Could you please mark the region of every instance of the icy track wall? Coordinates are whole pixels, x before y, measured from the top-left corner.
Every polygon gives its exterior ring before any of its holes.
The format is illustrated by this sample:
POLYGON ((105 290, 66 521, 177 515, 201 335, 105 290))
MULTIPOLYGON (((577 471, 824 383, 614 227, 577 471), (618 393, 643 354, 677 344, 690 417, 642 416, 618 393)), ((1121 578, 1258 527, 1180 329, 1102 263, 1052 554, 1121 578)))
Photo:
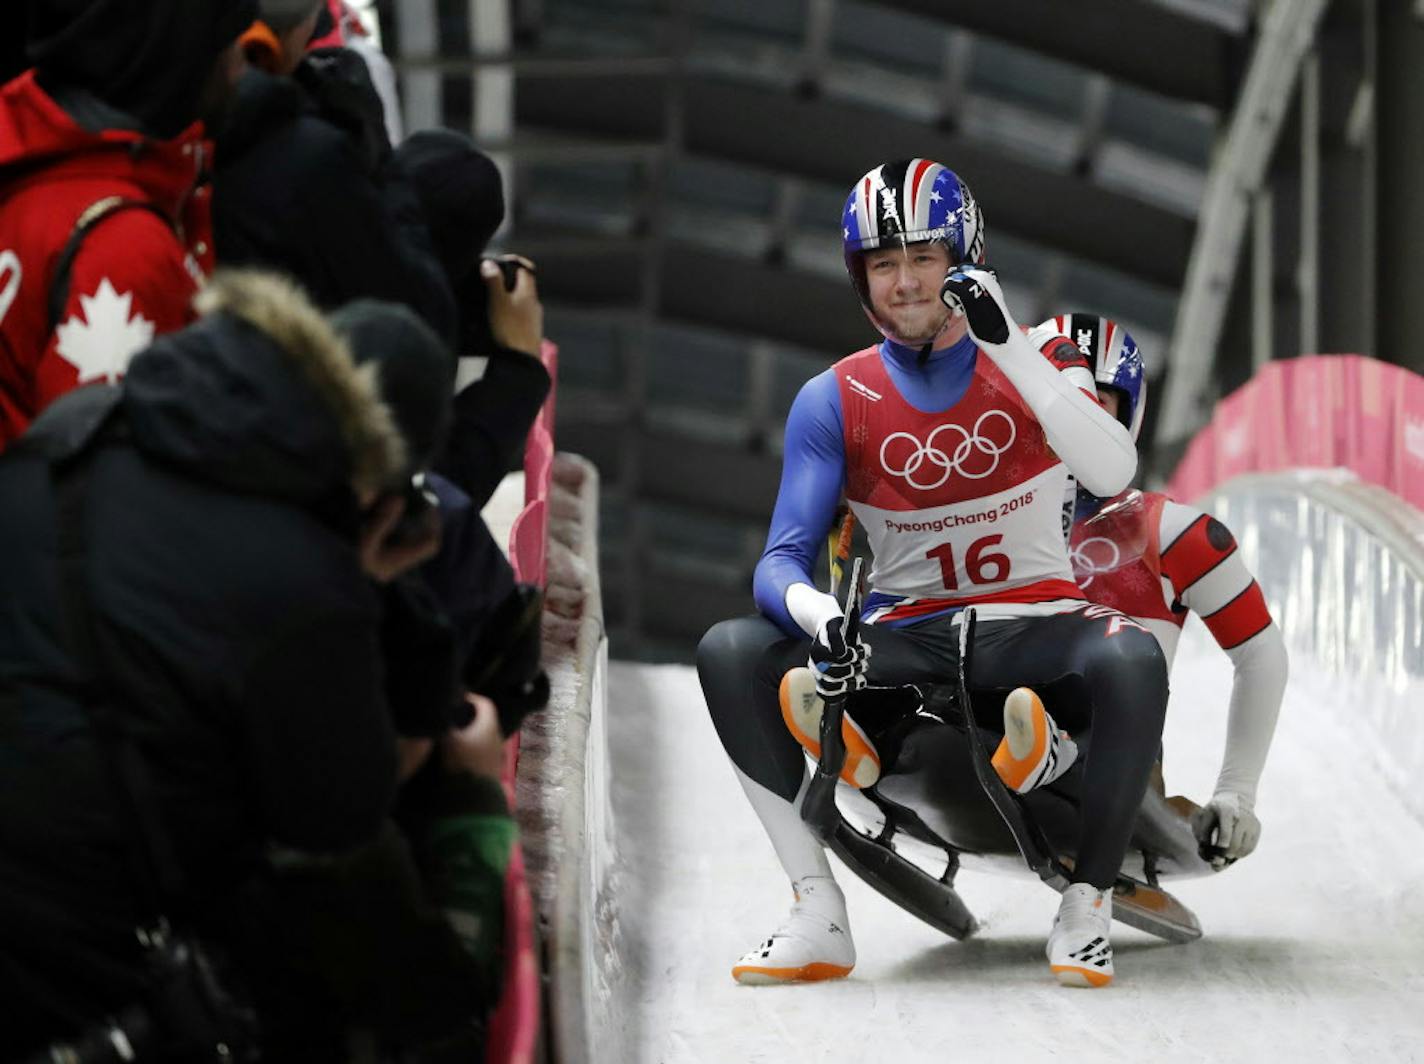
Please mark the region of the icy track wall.
POLYGON ((1418 772, 1424 768, 1424 515, 1382 488, 1362 483, 1348 471, 1301 471, 1293 473, 1244 475, 1228 482, 1199 501, 1234 531, 1248 565, 1256 574, 1294 660, 1309 659, 1338 682, 1320 696, 1332 701, 1331 711, 1360 722, 1361 742, 1340 756, 1374 758, 1410 813, 1424 823, 1424 794, 1417 786, 1418 772))
POLYGON ((1176 498, 1196 498, 1236 532, 1246 562, 1256 573, 1293 656, 1310 660, 1339 682, 1320 696, 1363 725, 1362 741, 1348 756, 1373 757, 1412 815, 1424 822, 1424 795, 1412 782, 1424 765, 1424 377, 1359 355, 1309 356, 1274 363, 1217 405, 1211 424, 1194 438, 1168 489, 1176 498))
POLYGON ((545 711, 530 718, 522 729, 516 788, 517 812, 545 970, 543 1031, 548 1059, 563 1064, 581 1064, 592 1059, 591 1045, 607 1046, 599 1034, 605 1018, 595 1003, 609 1000, 608 988, 620 982, 616 925, 611 916, 613 852, 607 777, 606 713, 607 648, 598 575, 597 524, 599 481, 596 469, 581 457, 560 453, 553 458, 548 494, 547 584, 543 632, 544 663, 551 682, 551 699, 545 711))
MULTIPOLYGON (((1281 362, 1220 404, 1214 422, 1194 441, 1170 489, 1180 498, 1198 498, 1234 530, 1298 662, 1313 661, 1337 680, 1320 696, 1363 723, 1367 735, 1343 756, 1374 758, 1414 816, 1424 822, 1424 796, 1404 785, 1424 763, 1424 514, 1401 500, 1412 491, 1424 502, 1424 379, 1353 355, 1281 362)), ((636 1047, 619 1044, 624 1028, 609 1003, 628 999, 634 980, 620 965, 620 931, 612 903, 620 873, 610 812, 607 734, 607 650, 598 577, 597 526, 599 484, 596 470, 582 458, 561 453, 553 458, 547 496, 547 593, 543 648, 553 690, 549 708, 524 725, 516 789, 528 884, 534 900, 545 976, 542 1031, 548 1060, 561 1064, 635 1059, 636 1047)))
MULTIPOLYGON (((497 542, 503 542, 517 580, 547 588, 550 493, 554 458, 553 429, 558 377, 558 348, 545 340, 539 354, 553 385, 530 430, 525 445, 523 471, 506 475, 481 513, 497 542)), ((533 1064, 538 1051, 541 1028, 541 974, 536 954, 534 910, 527 879, 524 843, 517 839, 512 849, 504 887, 504 924, 502 985, 499 1001, 491 1019, 485 1058, 490 1064, 533 1064)), ((506 745, 506 759, 501 781, 515 816, 519 817, 515 794, 522 735, 516 734, 506 745)), ((470 359, 471 380, 477 380, 484 372, 486 360, 470 359)))

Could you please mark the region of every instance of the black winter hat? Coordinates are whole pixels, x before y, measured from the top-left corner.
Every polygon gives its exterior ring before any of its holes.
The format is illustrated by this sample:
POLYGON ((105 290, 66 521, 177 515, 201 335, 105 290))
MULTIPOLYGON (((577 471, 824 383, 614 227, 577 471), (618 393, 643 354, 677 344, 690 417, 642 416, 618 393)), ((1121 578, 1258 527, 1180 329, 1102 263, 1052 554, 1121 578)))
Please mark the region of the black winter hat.
POLYGON ((86 90, 107 104, 139 120, 146 132, 161 138, 172 138, 200 117, 199 108, 216 59, 257 18, 257 0, 28 0, 28 54, 46 86, 68 86, 86 90))
POLYGON ((453 287, 459 288, 462 280, 473 273, 490 239, 503 221, 505 209, 501 174, 489 157, 477 149, 469 137, 449 130, 426 130, 413 133, 398 147, 395 158, 417 191, 435 249, 453 287))
POLYGON ((347 304, 329 316, 333 327, 346 341, 357 364, 374 363, 378 367, 380 393, 390 407, 409 452, 409 474, 427 469, 447 437, 452 417, 452 399, 454 388, 455 360, 438 335, 405 305, 363 298, 347 304))
POLYGON ((0 83, 6 82, 22 73, 31 66, 26 54, 28 13, 23 6, 6 17, 6 32, 0 34, 0 83))

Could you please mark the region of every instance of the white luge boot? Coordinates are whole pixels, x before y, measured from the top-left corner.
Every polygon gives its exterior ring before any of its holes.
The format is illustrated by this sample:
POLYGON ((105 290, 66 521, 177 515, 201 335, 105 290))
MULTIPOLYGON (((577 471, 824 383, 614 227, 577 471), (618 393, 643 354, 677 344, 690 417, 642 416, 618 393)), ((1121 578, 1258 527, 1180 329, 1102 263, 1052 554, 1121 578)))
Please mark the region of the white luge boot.
POLYGON ((1059 909, 1049 936, 1046 951, 1052 972, 1063 986, 1095 988, 1107 986, 1114 978, 1113 959, 1109 935, 1112 913, 1112 889, 1100 891, 1089 883, 1073 883, 1063 892, 1059 909))
POLYGON ((1005 735, 992 757, 993 766, 1007 787, 1021 795, 1052 782, 1064 774, 1076 760, 1079 749, 1067 733, 1059 729, 1035 692, 1025 686, 1014 690, 1007 696, 1003 714, 1005 735))
MULTIPOLYGON (((820 732, 824 703, 816 688, 815 675, 809 667, 798 667, 786 671, 780 684, 779 697, 784 722, 799 744, 815 759, 821 758, 820 732)), ((845 761, 839 775, 842 781, 857 789, 871 786, 880 778, 880 759, 872 741, 846 711, 842 718, 842 736, 846 749, 845 761)))
POLYGON ((831 877, 808 876, 793 884, 796 900, 787 919, 769 937, 743 956, 732 969, 732 976, 738 983, 756 985, 827 980, 846 977, 855 965, 855 951, 848 924, 844 894, 831 877))

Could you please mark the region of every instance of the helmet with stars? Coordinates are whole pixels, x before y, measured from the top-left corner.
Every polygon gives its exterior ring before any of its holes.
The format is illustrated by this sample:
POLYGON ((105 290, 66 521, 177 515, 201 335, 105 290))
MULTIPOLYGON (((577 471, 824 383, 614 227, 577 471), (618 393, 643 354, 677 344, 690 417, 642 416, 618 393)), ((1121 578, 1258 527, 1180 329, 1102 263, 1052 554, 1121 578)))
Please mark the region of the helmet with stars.
POLYGON ((943 164, 928 159, 916 158, 884 163, 867 172, 851 190, 842 212, 843 249, 847 272, 865 311, 882 331, 886 330, 871 308, 863 253, 873 250, 934 241, 946 247, 951 265, 984 262, 985 232, 983 214, 966 183, 943 164))
POLYGON ((1067 337, 1087 360, 1098 387, 1114 391, 1119 394, 1118 418, 1130 432, 1134 443, 1138 441, 1144 418, 1147 394, 1143 357, 1135 341, 1125 328, 1111 319, 1092 314, 1072 313, 1048 319, 1029 331, 1030 340, 1041 349, 1046 340, 1054 336, 1067 337))

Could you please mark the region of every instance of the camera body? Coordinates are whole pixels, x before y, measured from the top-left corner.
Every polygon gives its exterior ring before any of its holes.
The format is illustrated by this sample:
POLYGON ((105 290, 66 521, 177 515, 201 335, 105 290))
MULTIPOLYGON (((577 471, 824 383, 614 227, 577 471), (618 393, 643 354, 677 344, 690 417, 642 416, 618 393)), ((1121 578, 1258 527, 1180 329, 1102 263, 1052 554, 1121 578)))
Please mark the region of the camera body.
POLYGON ((416 473, 397 493, 405 500, 405 507, 400 518, 387 536, 386 542, 393 546, 404 546, 419 542, 429 537, 439 522, 437 497, 427 484, 424 473, 416 473))
MULTIPOLYGON (((462 314, 461 353, 469 355, 485 355, 500 346, 494 337, 489 320, 489 289, 480 271, 473 270, 456 295, 462 305, 469 307, 468 313, 462 314)), ((512 292, 516 286, 519 270, 528 268, 512 256, 484 256, 480 262, 491 261, 501 270, 504 291, 512 292)))
MULTIPOLYGON (((506 738, 517 732, 525 717, 545 706, 550 694, 549 681, 541 666, 543 593, 536 585, 518 583, 487 620, 480 637, 468 657, 463 679, 466 687, 474 693, 489 697, 497 707, 501 734, 506 738)), ((461 704, 464 719, 455 721, 456 727, 469 723, 468 707, 461 704)))
POLYGON ((227 989, 206 949, 196 940, 175 932, 161 919, 156 927, 136 932, 145 946, 151 986, 142 1003, 136 1003, 70 1042, 54 1044, 29 1064, 61 1062, 65 1064, 115 1064, 136 1059, 160 1058, 240 1064, 260 1059, 259 1026, 255 1013, 227 989))

